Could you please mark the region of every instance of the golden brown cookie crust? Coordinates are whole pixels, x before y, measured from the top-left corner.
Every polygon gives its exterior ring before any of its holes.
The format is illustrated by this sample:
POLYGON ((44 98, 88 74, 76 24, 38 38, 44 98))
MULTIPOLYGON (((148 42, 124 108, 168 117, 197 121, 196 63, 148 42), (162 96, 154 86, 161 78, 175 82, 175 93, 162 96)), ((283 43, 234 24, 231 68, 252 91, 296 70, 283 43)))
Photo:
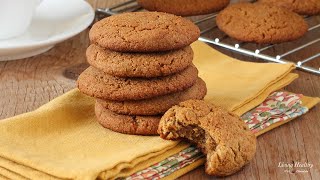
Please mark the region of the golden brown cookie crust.
POLYGON ((164 52, 150 53, 125 53, 113 51, 106 49, 100 47, 92 43, 88 48, 86 52, 87 60, 89 64, 103 71, 108 74, 115 76, 122 77, 152 77, 165 76, 182 71, 192 63, 193 57, 193 53, 192 48, 188 46, 178 50, 168 51, 164 52))
POLYGON ((229 4, 229 0, 137 0, 138 4, 139 4, 144 8, 150 11, 154 11, 165 12, 173 14, 182 16, 186 16, 199 15, 212 13, 220 10, 227 6, 229 4))
POLYGON ((260 0, 257 2, 269 4, 275 6, 283 7, 289 10, 297 13, 303 15, 315 15, 320 14, 320 1, 318 0, 260 0))
POLYGON ((285 9, 279 7, 267 5, 262 3, 238 3, 229 6, 220 12, 216 18, 216 22, 219 28, 231 37, 240 41, 248 42, 265 43, 279 43, 294 40, 299 38, 305 34, 308 30, 308 26, 304 19, 295 13, 285 9))
POLYGON ((192 86, 196 81, 198 72, 197 68, 193 64, 184 70, 178 73, 168 76, 161 77, 148 79, 142 78, 125 78, 115 77, 107 74, 91 66, 81 73, 78 79, 77 84, 80 91, 90 96, 102 99, 106 99, 110 100, 119 101, 136 100, 145 99, 168 94, 184 90, 192 86))
POLYGON ((197 40, 200 35, 200 29, 189 20, 181 17, 170 14, 158 12, 132 12, 130 13, 125 13, 108 17, 94 24, 89 33, 89 37, 92 43, 95 43, 102 47, 115 51, 126 52, 153 52, 180 49, 191 44, 193 42, 197 40))
POLYGON ((256 150, 256 137, 248 128, 246 124, 238 116, 227 111, 219 107, 201 100, 188 100, 173 107, 166 112, 160 120, 158 132, 162 138, 172 140, 183 138, 185 138, 197 144, 200 149, 207 155, 206 169, 206 173, 217 176, 226 176, 234 173, 239 170, 253 158, 256 150))
POLYGON ((119 114, 138 115, 157 115, 165 113, 168 109, 175 105, 179 104, 180 102, 185 101, 191 99, 203 99, 207 91, 205 82, 199 77, 195 84, 191 87, 183 91, 175 93, 157 97, 149 99, 134 101, 113 101, 97 99, 97 103, 101 104, 104 107, 114 112, 119 114))
POLYGON ((98 122, 104 127, 113 131, 125 134, 140 135, 158 135, 157 132, 158 125, 160 120, 161 116, 135 116, 121 115, 114 113, 110 110, 106 109, 98 103, 96 103, 95 107, 95 111, 98 122))

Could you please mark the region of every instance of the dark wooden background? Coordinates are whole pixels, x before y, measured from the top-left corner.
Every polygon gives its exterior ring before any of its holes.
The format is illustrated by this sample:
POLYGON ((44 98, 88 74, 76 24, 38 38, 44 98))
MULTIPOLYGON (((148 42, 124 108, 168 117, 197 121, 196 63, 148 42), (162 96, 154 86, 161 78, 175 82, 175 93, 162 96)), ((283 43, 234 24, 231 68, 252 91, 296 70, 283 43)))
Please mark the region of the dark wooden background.
MULTIPOLYGON (((77 36, 57 45, 52 49, 44 54, 29 58, 14 61, 0 62, 0 119, 6 118, 33 110, 69 90, 75 88, 75 79, 82 70, 88 66, 85 59, 85 50, 88 45, 88 29, 77 36)), ((277 179, 281 180, 286 179, 320 179, 320 106, 314 108, 307 114, 291 122, 273 130, 263 135, 258 138, 257 151, 256 155, 252 162, 241 171, 225 179, 277 179), (285 168, 278 168, 279 161, 288 163, 297 162, 308 162, 313 164, 313 168, 304 173, 297 172, 293 173, 284 172, 285 168)), ((320 76, 295 70, 301 77, 284 89, 297 93, 302 93, 309 96, 316 96, 320 97, 320 76)), ((288 57, 293 61, 297 61, 320 51, 320 45, 319 43, 288 57)), ((205 174, 203 165, 180 178, 184 180, 191 179, 216 179, 205 174)), ((95 7, 108 7, 124 0, 87 0, 95 7)), ((231 52, 221 48, 213 47, 224 53, 242 60, 248 60, 262 62, 262 61, 231 52)), ((286 44, 271 49, 268 53, 280 53, 294 45, 286 44)), ((297 43, 320 37, 320 29, 311 34, 307 35, 305 38, 297 43)), ((320 58, 308 64, 316 67, 320 67, 320 58)), ((309 23, 320 23, 319 16, 312 19, 309 23)))

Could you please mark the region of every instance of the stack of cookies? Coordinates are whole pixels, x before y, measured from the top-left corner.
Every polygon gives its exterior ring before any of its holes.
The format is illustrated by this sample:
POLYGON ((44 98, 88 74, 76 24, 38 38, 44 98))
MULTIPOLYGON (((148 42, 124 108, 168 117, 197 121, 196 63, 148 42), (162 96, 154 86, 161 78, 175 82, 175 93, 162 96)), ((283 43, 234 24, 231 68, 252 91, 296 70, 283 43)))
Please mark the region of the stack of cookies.
POLYGON ((106 128, 118 132, 127 134, 150 135, 156 135, 161 116, 172 106, 189 99, 203 99, 206 93, 206 86, 203 80, 198 77, 198 69, 192 64, 193 54, 190 44, 198 39, 200 33, 198 27, 188 20, 181 17, 165 13, 153 12, 135 12, 111 16, 100 21, 94 24, 89 34, 90 40, 92 44, 87 48, 87 60, 91 66, 80 75, 78 81, 78 88, 83 93, 96 98, 95 112, 99 123, 106 128))

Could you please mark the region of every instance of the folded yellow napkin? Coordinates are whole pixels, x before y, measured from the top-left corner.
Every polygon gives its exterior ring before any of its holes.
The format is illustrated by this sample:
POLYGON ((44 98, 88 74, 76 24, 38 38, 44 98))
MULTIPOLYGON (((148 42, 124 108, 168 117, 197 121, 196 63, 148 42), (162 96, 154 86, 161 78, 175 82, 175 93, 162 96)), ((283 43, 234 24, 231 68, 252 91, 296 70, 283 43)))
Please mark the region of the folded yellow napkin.
MULTIPOLYGON (((113 132, 103 128, 96 122, 94 114, 94 99, 82 94, 75 89, 53 100, 34 111, 0 121, 0 174, 10 179, 94 179, 98 177, 104 179, 112 179, 129 175, 164 159, 186 148, 188 144, 181 142, 165 141, 158 137, 126 135, 113 132)), ((289 73, 294 68, 292 64, 262 64, 238 61, 222 54, 199 41, 192 44, 195 54, 194 64, 199 68, 199 75, 207 82, 208 93, 206 100, 222 106, 240 115, 259 104, 272 92, 292 82, 298 75, 289 73)), ((171 177, 175 177, 184 173, 201 164, 202 160, 173 174, 171 177)))
POLYGON ((213 102, 225 108, 238 114, 242 114, 248 110, 260 104, 270 93, 287 85, 297 78, 298 78, 298 74, 288 73, 295 68, 293 64, 257 63, 240 61, 218 52, 204 43, 196 42, 191 46, 194 50, 195 58, 194 64, 199 68, 199 76, 205 80, 208 88, 208 93, 206 97, 206 100, 213 102))

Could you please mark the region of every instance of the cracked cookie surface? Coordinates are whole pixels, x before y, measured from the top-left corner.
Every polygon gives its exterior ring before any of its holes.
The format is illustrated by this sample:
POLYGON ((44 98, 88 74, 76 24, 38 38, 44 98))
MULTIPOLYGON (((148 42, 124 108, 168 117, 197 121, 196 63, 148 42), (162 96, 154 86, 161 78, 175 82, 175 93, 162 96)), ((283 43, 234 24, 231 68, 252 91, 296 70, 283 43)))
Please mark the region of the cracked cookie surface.
POLYGON ((126 52, 153 52, 179 49, 189 45, 193 42, 197 40, 200 35, 200 29, 189 20, 181 17, 170 14, 158 12, 131 12, 129 13, 123 13, 118 15, 114 15, 101 20, 93 25, 89 33, 89 37, 92 43, 95 43, 102 47, 115 51, 126 52))
POLYGON ((187 139, 198 146, 206 156, 207 160, 205 169, 207 174, 218 176, 225 176, 233 174, 239 170, 253 158, 256 150, 256 137, 248 128, 246 124, 236 115, 229 112, 219 107, 202 100, 188 100, 177 105, 168 110, 162 117, 159 124, 158 132, 162 138, 170 140, 187 139))
POLYGON ((104 127, 113 131, 125 134, 142 135, 158 135, 157 132, 158 125, 160 120, 161 116, 138 116, 120 115, 113 112, 105 108, 98 103, 96 103, 95 106, 95 112, 98 122, 104 127))
POLYGON ((227 6, 229 4, 229 0, 137 0, 138 4, 139 4, 144 8, 150 11, 157 11, 171 13, 176 15, 187 16, 206 14, 212 13, 220 10, 227 6))
POLYGON ((151 77, 166 76, 181 71, 191 64, 193 59, 193 53, 192 48, 188 46, 178 50, 168 51, 164 52, 150 53, 125 53, 113 51, 100 47, 92 43, 88 48, 86 52, 87 60, 89 64, 111 75, 121 77, 151 77))
POLYGON ((308 26, 304 19, 297 14, 288 10, 278 7, 269 5, 262 3, 238 3, 229 6, 220 12, 216 18, 216 22, 220 30, 221 30, 231 37, 240 41, 248 42, 265 43, 279 43, 294 40, 299 38, 305 34, 308 30, 308 26))
POLYGON ((161 77, 147 79, 145 78, 122 78, 109 75, 91 66, 81 73, 77 81, 77 85, 80 91, 83 93, 96 98, 112 100, 117 101, 136 100, 145 99, 168 94, 184 90, 192 86, 196 82, 197 78, 198 70, 194 65, 191 65, 184 70, 178 73, 172 75, 161 77))
POLYGON ((136 101, 114 101, 97 99, 97 103, 101 104, 104 107, 116 113, 122 114, 137 115, 157 115, 165 113, 168 109, 175 105, 179 104, 180 102, 185 101, 191 99, 203 99, 207 91, 205 82, 199 77, 195 84, 191 87, 183 91, 175 93, 157 97, 149 99, 145 99, 136 101))
POLYGON ((270 4, 271 5, 283 7, 289 10, 297 13, 303 15, 315 15, 320 14, 320 1, 318 0, 259 0, 258 2, 270 4))

